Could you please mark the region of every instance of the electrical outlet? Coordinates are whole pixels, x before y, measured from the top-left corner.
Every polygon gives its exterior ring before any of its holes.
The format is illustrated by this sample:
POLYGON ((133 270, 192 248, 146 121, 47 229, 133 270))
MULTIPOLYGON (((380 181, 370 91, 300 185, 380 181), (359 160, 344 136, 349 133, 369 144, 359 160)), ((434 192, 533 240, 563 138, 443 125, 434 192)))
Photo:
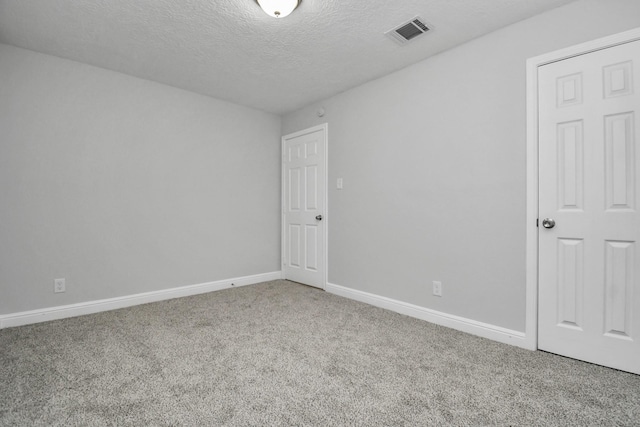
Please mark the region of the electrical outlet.
POLYGON ((343 178, 338 178, 337 181, 337 186, 336 184, 337 189, 341 190, 342 188, 343 190, 343 178))
POLYGON ((54 293, 64 293, 66 290, 66 285, 65 280, 64 278, 60 278, 58 279, 54 279, 54 293))
POLYGON ((433 295, 440 297, 442 297, 442 282, 438 281, 433 281, 433 295))

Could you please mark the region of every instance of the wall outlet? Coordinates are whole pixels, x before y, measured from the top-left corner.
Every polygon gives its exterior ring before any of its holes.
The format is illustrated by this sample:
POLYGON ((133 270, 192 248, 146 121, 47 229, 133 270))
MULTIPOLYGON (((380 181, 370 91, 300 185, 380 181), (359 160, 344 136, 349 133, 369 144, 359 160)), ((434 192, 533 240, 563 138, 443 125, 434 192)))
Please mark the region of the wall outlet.
POLYGON ((343 189, 343 178, 338 178, 337 181, 336 187, 340 190, 343 189))
POLYGON ((438 281, 433 281, 433 295, 440 297, 442 297, 442 282, 438 281))
POLYGON ((54 293, 64 293, 66 290, 66 285, 65 280, 64 278, 60 278, 58 279, 54 279, 54 293))

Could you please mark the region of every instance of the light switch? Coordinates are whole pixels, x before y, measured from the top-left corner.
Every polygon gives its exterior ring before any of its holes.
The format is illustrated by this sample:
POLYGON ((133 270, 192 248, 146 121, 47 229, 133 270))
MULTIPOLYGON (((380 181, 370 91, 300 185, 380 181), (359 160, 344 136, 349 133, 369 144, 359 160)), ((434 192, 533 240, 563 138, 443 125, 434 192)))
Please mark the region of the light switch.
POLYGON ((343 189, 343 178, 338 178, 337 181, 337 189, 343 189))

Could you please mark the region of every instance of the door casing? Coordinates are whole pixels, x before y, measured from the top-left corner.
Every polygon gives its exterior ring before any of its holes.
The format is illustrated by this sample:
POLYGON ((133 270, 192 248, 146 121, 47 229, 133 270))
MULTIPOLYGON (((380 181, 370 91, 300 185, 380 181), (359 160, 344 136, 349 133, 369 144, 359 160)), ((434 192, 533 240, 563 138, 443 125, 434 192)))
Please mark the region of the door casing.
POLYGON ((527 161, 526 208, 526 302, 525 347, 535 351, 538 347, 538 229, 538 205, 539 191, 538 186, 539 172, 538 149, 538 68, 544 65, 577 56, 634 41, 640 40, 640 28, 631 30, 577 45, 532 58, 527 61, 527 118, 526 157, 527 161))
POLYGON ((325 180, 325 191, 323 195, 325 209, 322 220, 325 224, 321 237, 323 240, 323 250, 321 254, 324 266, 323 271, 320 272, 322 277, 322 289, 326 289, 328 274, 328 234, 329 222, 328 189, 328 122, 320 125, 289 134, 283 136, 281 140, 281 261, 281 270, 282 278, 285 279, 285 273, 286 241, 286 230, 285 217, 286 203, 285 199, 286 191, 285 189, 286 181, 285 158, 286 154, 286 141, 290 139, 321 130, 323 130, 324 138, 324 163, 323 167, 325 180))

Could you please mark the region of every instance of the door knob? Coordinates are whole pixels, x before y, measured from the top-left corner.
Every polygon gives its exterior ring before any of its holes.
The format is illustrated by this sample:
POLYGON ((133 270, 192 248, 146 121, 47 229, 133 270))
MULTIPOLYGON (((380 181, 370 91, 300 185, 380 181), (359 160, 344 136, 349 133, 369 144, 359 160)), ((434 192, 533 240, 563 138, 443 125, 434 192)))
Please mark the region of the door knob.
POLYGON ((321 221, 323 219, 322 215, 317 215, 315 218, 316 220, 321 221))
POLYGON ((549 229, 554 228, 556 224, 554 220, 550 218, 546 218, 542 220, 542 225, 544 228, 549 229))

